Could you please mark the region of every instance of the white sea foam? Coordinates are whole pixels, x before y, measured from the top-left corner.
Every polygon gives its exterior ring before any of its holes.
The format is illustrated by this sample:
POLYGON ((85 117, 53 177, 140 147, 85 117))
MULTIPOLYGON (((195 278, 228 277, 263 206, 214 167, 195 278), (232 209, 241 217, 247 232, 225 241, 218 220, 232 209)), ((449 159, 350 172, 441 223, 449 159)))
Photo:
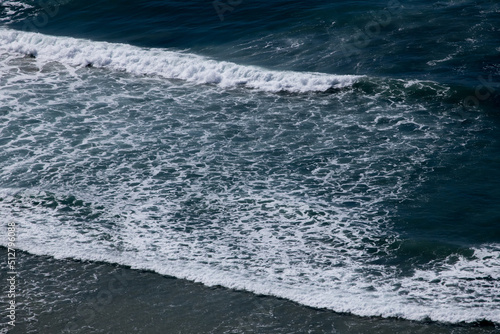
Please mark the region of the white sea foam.
POLYGON ((0 215, 4 221, 16 222, 18 248, 35 254, 118 263, 190 280, 283 297, 306 305, 366 316, 386 316, 456 322, 486 319, 499 322, 500 244, 479 245, 473 248, 474 256, 451 255, 403 275, 397 265, 379 264, 402 238, 391 227, 391 215, 381 202, 400 203, 426 175, 434 152, 454 153, 457 140, 466 147, 475 125, 466 128, 442 113, 426 113, 424 107, 377 101, 349 91, 322 97, 264 94, 244 90, 222 95, 219 88, 169 83, 155 77, 138 77, 113 71, 96 71, 46 62, 40 71, 38 60, 0 54, 2 132, 0 156, 0 215))
MULTIPOLYGON (((111 240, 101 239, 106 230, 86 230, 85 226, 69 222, 62 222, 48 210, 32 205, 27 197, 23 200, 24 212, 5 208, 13 199, 3 192, 4 201, 0 206, 1 213, 12 212, 6 217, 7 221, 15 221, 18 229, 18 244, 20 248, 33 254, 53 256, 60 259, 69 258, 122 264, 137 269, 151 270, 161 274, 192 280, 210 286, 217 285, 285 298, 305 305, 363 316, 395 317, 413 320, 431 320, 449 323, 470 322, 486 319, 496 322, 500 322, 497 306, 500 295, 500 245, 488 245, 474 249, 474 257, 468 259, 461 257, 458 262, 445 266, 439 270, 418 270, 410 277, 396 277, 394 268, 357 262, 352 250, 348 253, 337 252, 333 249, 324 248, 322 252, 331 252, 332 266, 317 267, 317 258, 308 262, 303 255, 322 256, 326 254, 312 254, 300 240, 305 236, 283 238, 284 234, 278 230, 266 229, 248 234, 246 243, 225 234, 237 232, 221 229, 211 243, 196 240, 205 236, 195 233, 188 238, 182 233, 173 234, 167 229, 152 225, 148 214, 140 214, 130 217, 117 228, 111 240)), ((30 196, 41 195, 31 191, 30 196)))
POLYGON ((27 10, 35 8, 33 6, 19 1, 11 1, 7 0, 0 3, 0 22, 8 24, 20 20, 23 14, 27 10))
POLYGON ((246 66, 224 61, 218 61, 197 55, 171 51, 164 49, 145 49, 123 44, 100 42, 64 37, 55 37, 34 33, 0 29, 0 49, 10 52, 35 55, 40 62, 57 61, 74 66, 84 66, 91 64, 96 67, 104 67, 116 70, 125 71, 139 75, 158 75, 170 79, 180 79, 200 84, 214 84, 224 87, 230 87, 243 86, 260 90, 275 92, 281 91, 298 92, 324 91, 330 88, 340 88, 351 85, 360 76, 344 75, 333 75, 321 73, 284 71, 275 71, 253 66, 246 66))

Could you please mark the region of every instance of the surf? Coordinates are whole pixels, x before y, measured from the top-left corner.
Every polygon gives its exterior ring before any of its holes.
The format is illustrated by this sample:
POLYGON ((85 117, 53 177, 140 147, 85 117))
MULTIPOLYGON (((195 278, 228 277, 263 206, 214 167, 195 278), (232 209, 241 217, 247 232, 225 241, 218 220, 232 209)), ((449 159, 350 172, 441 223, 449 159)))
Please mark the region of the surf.
POLYGON ((226 61, 219 61, 195 54, 156 48, 147 49, 125 44, 92 41, 67 37, 57 37, 34 33, 4 29, 0 29, 0 49, 7 51, 36 57, 38 62, 46 62, 55 61, 75 67, 84 66, 90 66, 98 68, 106 68, 116 71, 123 71, 137 75, 154 75, 169 79, 178 79, 197 84, 211 84, 226 88, 245 87, 262 91, 302 93, 344 88, 356 82, 361 76, 349 75, 340 75, 312 72, 278 71, 254 66, 241 65, 226 61))

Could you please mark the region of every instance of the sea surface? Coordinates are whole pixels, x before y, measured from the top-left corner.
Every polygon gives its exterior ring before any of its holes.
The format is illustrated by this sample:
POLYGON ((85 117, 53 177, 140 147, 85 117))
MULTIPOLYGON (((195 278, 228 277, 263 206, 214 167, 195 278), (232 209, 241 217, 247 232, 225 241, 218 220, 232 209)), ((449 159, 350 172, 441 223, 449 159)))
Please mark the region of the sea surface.
POLYGON ((488 333, 500 330, 500 2, 491 0, 405 1, 166 0, 162 1, 0 0, 0 212, 2 280, 7 276, 7 224, 15 224, 18 259, 18 314, 16 328, 8 327, 3 306, 1 325, 19 333, 81 332, 206 333, 376 333, 418 332, 415 326, 437 326, 420 332, 467 333, 477 326, 488 333), (127 326, 108 315, 125 312, 110 307, 136 306, 133 298, 107 285, 118 270, 136 278, 127 287, 149 283, 157 287, 140 305, 156 312, 177 304, 160 304, 164 292, 177 290, 179 304, 184 295, 207 296, 169 315, 171 332, 158 316, 152 324, 139 319, 127 326), (208 327, 192 327, 192 313, 215 298, 214 315, 203 318, 208 327), (269 311, 282 307, 283 327, 269 326, 269 311), (263 312, 247 307, 259 299, 273 304, 263 312), (99 308, 78 308, 93 293, 99 308), (64 327, 58 318, 73 319, 73 325, 64 327), (341 326, 330 318, 344 316, 341 326))

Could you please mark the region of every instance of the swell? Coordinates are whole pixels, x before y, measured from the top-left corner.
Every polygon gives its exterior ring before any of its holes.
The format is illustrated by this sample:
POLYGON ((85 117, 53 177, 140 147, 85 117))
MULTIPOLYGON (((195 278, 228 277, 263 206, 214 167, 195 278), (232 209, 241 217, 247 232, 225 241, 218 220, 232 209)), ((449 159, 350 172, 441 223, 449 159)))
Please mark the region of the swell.
POLYGON ((246 66, 224 61, 217 61, 197 55, 161 49, 145 49, 123 44, 109 43, 62 37, 55 37, 34 33, 1 29, 0 34, 0 49, 9 52, 13 52, 33 56, 40 62, 56 61, 72 66, 90 66, 128 72, 137 75, 156 75, 169 79, 179 79, 198 84, 214 84, 224 88, 245 87, 264 91, 275 92, 285 91, 290 92, 303 92, 325 91, 333 88, 337 89, 352 85, 360 77, 349 75, 334 75, 322 73, 285 71, 275 71, 253 66, 246 66))
POLYGON ((460 108, 459 113, 465 115, 480 108, 495 111, 500 100, 497 87, 496 78, 485 78, 487 86, 482 85, 470 86, 466 84, 448 83, 440 83, 430 80, 410 80, 358 75, 339 75, 326 73, 272 70, 257 66, 240 65, 232 62, 216 60, 194 54, 158 48, 142 48, 126 44, 101 42, 65 37, 58 37, 0 28, 0 50, 36 57, 41 66, 45 63, 56 61, 69 66, 78 67, 88 66, 128 72, 135 75, 152 75, 170 79, 178 79, 197 84, 210 84, 225 88, 243 87, 270 92, 288 92, 295 93, 318 92, 334 93, 347 88, 358 92, 366 96, 382 96, 395 101, 443 103, 454 105, 460 108))
MULTIPOLYGON (((61 166, 61 159, 74 162, 58 170, 57 176, 41 183, 41 188, 57 188, 66 181, 70 187, 51 194, 35 191, 14 191, 1 194, 0 209, 8 220, 19 222, 22 248, 32 253, 122 264, 190 280, 287 298, 306 305, 367 316, 377 315, 418 320, 429 319, 446 322, 471 322, 483 319, 498 322, 499 249, 497 244, 487 244, 464 250, 452 248, 428 267, 412 267, 412 271, 403 275, 391 263, 376 264, 372 244, 382 249, 396 247, 399 258, 414 250, 414 245, 403 240, 382 242, 379 224, 370 227, 353 219, 353 214, 378 213, 376 202, 352 202, 349 195, 336 194, 337 198, 346 199, 333 210, 329 201, 322 207, 321 196, 305 184, 313 179, 300 177, 314 164, 306 159, 295 159, 289 174, 295 177, 292 182, 276 173, 268 174, 268 165, 262 167, 273 189, 263 192, 260 175, 251 174, 235 190, 255 190, 253 197, 233 192, 233 179, 245 169, 238 163, 216 178, 199 168, 197 157, 187 167, 182 156, 158 156, 149 166, 156 172, 142 188, 132 184, 143 179, 138 173, 134 181, 114 167, 120 156, 112 156, 108 174, 94 174, 85 167, 87 178, 77 184, 84 192, 75 191, 75 181, 65 179, 64 175, 83 175, 79 167, 92 165, 94 150, 86 150, 87 140, 80 151, 68 149, 72 144, 65 142, 59 124, 48 122, 43 125, 54 129, 53 135, 44 134, 47 128, 43 128, 40 139, 53 138, 64 142, 41 148, 35 146, 36 154, 32 161, 48 159, 48 167, 61 166), (173 178, 173 170, 190 172, 178 175, 179 185, 189 178, 188 193, 165 193, 165 183, 160 180, 173 178), (205 214, 213 228, 194 230, 195 238, 184 234, 198 213, 205 214), (208 186, 217 189, 220 184, 229 187, 216 197, 198 195, 208 186), (111 186, 112 179, 115 189, 97 188, 93 199, 87 184, 111 186), (228 225, 228 221, 241 222, 241 226, 255 225, 254 232, 228 225), (47 151, 66 152, 64 156, 43 157, 47 151), (169 233, 161 224, 162 220, 174 225, 169 233), (132 199, 118 200, 122 194, 134 194, 132 199), (270 221, 277 221, 276 226, 263 226, 270 221), (311 200, 302 198, 302 194, 311 195, 311 200), (293 191, 295 184, 304 187, 293 191), (163 166, 163 172, 152 167, 163 166), (298 231, 297 222, 303 225, 298 231)), ((33 55, 40 64, 55 61, 72 66, 92 66, 141 75, 152 75, 199 84, 212 84, 223 88, 244 87, 266 91, 308 92, 333 90, 346 87, 377 100, 376 106, 402 104, 394 121, 404 135, 416 128, 412 106, 415 101, 426 105, 448 99, 455 103, 475 92, 469 88, 455 93, 455 88, 429 81, 415 81, 268 70, 262 68, 217 61, 195 55, 161 49, 143 49, 123 44, 115 44, 0 30, 1 47, 6 51, 33 55)), ((387 182, 369 174, 374 158, 406 155, 406 142, 393 140, 399 145, 386 150, 385 144, 361 144, 360 162, 356 165, 341 159, 328 159, 324 168, 312 168, 319 178, 328 170, 336 170, 348 181, 352 181, 349 173, 356 169, 368 185, 385 185, 373 195, 377 198, 404 200, 406 193, 393 194, 387 182)), ((344 119, 332 118, 330 125, 341 125, 353 132, 347 146, 352 156, 352 145, 360 137, 362 120, 349 114, 344 119)), ((143 132, 135 133, 129 143, 138 152, 159 151, 155 147, 141 146, 151 135, 162 114, 143 132)), ((424 145, 409 161, 427 160, 429 152, 442 151, 445 145, 428 146, 426 138, 409 140, 409 144, 424 145)), ((356 105, 356 100, 343 99, 340 95, 329 97, 342 107, 327 109, 321 119, 340 113, 349 105, 356 105)), ((108 124, 100 119, 93 132, 112 127, 127 109, 125 105, 118 105, 108 124)), ((27 103, 15 101, 24 117, 12 114, 12 120, 34 118, 34 113, 27 103)), ((140 154, 136 159, 124 158, 122 167, 136 168, 135 162, 148 163, 150 157, 140 154)), ((411 173, 401 164, 402 160, 383 163, 394 168, 391 172, 406 176, 411 173)), ((100 110, 93 103, 101 97, 114 96, 103 83, 103 92, 92 96, 89 110, 100 110)), ((373 123, 385 128, 392 122, 386 109, 373 123)), ((180 129, 165 151, 170 153, 185 135, 180 129)), ((176 109, 185 110, 191 104, 201 105, 210 99, 204 96, 203 100, 177 105, 176 109)), ((260 151, 267 138, 257 136, 255 153, 260 151)), ((300 104, 298 99, 289 104, 302 110, 315 109, 300 104)), ((104 153, 96 167, 109 164, 104 153)), ((186 123, 186 133, 194 129, 190 118, 186 123)), ((285 113, 279 124, 294 118, 285 113)), ((443 137, 443 132, 435 130, 428 135, 443 137)), ((15 160, 15 146, 11 146, 10 159, 15 160)), ((218 96, 211 99, 218 107, 222 103, 218 96)), ((360 184, 361 189, 353 190, 354 196, 368 186, 360 184)), ((173 103, 169 101, 159 109, 167 110, 173 103)), ((20 180, 14 172, 11 177, 2 180, 20 180)), ((20 159, 19 164, 32 164, 28 159, 20 159)), ((88 90, 87 82, 81 82, 81 88, 88 90)), ((223 168, 217 164, 213 166, 218 173, 223 168)), ((426 131, 433 124, 418 127, 426 131)), ((237 124, 250 124, 247 118, 237 124)), ((290 136, 279 141, 288 144, 290 136)), ((211 154, 208 150, 200 155, 207 157, 211 154)), ((26 146, 21 135, 19 145, 26 146)), ((410 179, 401 184, 408 188, 410 179)), ((220 124, 216 116, 212 124, 220 124)), ((420 167, 409 164, 410 170, 420 167)), ((367 140, 377 140, 373 134, 367 140)), ((332 148, 340 146, 331 141, 332 148)), ((216 135, 225 131, 213 130, 216 135)), ((392 238, 401 239, 395 232, 392 238)), ((319 143, 332 136, 328 134, 319 143)), ((312 148, 309 140, 305 147, 312 148)), ((66 102, 67 96, 58 98, 66 102)))

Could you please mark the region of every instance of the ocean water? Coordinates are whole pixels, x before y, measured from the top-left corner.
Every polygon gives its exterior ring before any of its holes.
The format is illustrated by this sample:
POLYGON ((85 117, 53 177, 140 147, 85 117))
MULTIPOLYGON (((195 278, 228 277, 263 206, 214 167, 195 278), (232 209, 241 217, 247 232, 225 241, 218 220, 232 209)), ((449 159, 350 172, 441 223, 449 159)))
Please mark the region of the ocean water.
MULTIPOLYGON (((402 319, 443 325, 500 324, 500 4, 496 1, 284 1, 237 0, 195 1, 25 1, 2 1, 0 5, 0 214, 6 237, 8 223, 16 223, 16 247, 26 258, 20 280, 38 283, 19 286, 23 298, 53 284, 52 260, 74 261, 67 268, 73 286, 85 285, 88 268, 107 276, 116 265, 166 276, 249 293, 247 299, 263 296, 279 297, 273 302, 320 309, 329 314, 402 319)), ((38 330, 25 324, 42 313, 28 297, 22 304, 34 313, 18 320, 28 333, 38 330)), ((253 330, 226 323, 226 333, 278 332, 261 327, 253 330)), ((43 308, 61 308, 60 299, 45 298, 43 308)), ((57 290, 69 306, 78 293, 57 290)), ((319 325, 309 333, 332 332, 331 327, 319 325)), ((7 238, 1 237, 0 245, 7 248, 7 238)))

